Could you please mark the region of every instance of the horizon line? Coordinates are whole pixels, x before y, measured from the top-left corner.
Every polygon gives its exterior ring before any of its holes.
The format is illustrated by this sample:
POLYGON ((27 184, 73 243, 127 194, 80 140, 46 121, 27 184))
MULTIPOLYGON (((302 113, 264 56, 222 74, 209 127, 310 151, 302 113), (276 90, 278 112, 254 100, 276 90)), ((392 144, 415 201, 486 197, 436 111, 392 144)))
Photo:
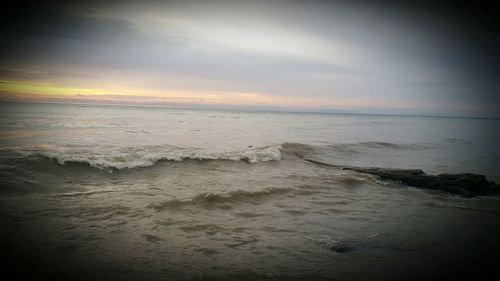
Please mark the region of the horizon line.
MULTIPOLYGON (((46 104, 62 104, 71 105, 104 106, 127 107, 163 108, 168 109, 199 110, 239 111, 248 112, 283 113, 314 114, 327 114, 350 115, 383 116, 418 117, 443 118, 472 119, 483 119, 500 120, 500 116, 488 116, 466 115, 441 114, 426 112, 415 113, 407 112, 397 112, 393 113, 387 112, 377 112, 376 109, 354 109, 315 108, 309 108, 291 107, 268 105, 255 105, 251 106, 245 105, 202 104, 174 103, 162 103, 158 104, 146 103, 129 103, 120 101, 108 102, 104 102, 97 100, 66 100, 62 99, 58 100, 33 100, 11 99, 4 99, 0 98, 0 103, 23 103, 46 104), (359 110, 367 110, 364 112, 359 112, 359 110), (369 110, 375 110, 371 112, 369 110)), ((393 110, 403 110, 401 109, 390 109, 393 110)))

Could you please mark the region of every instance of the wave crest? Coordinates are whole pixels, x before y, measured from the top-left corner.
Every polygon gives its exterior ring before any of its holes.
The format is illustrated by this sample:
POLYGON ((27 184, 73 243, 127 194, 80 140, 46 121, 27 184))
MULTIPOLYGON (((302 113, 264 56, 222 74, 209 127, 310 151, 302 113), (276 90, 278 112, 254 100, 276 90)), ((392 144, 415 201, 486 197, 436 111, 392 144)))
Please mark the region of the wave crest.
POLYGON ((225 193, 221 194, 211 193, 202 193, 198 195, 191 199, 183 200, 174 199, 153 204, 148 207, 155 209, 157 211, 179 209, 189 206, 194 205, 201 205, 205 204, 208 205, 226 203, 231 203, 249 200, 252 199, 258 199, 273 195, 287 194, 297 189, 291 188, 269 188, 264 190, 256 191, 250 191, 240 190, 232 191, 225 193))
POLYGON ((168 151, 155 151, 149 150, 114 153, 98 153, 84 150, 41 151, 33 153, 37 156, 56 162, 61 165, 72 164, 85 164, 95 168, 102 169, 111 168, 119 170, 152 166, 161 161, 201 160, 199 161, 211 160, 245 161, 249 163, 253 163, 271 161, 277 161, 281 160, 281 145, 271 145, 263 147, 251 148, 246 150, 226 152, 211 152, 195 151, 179 148, 168 151))

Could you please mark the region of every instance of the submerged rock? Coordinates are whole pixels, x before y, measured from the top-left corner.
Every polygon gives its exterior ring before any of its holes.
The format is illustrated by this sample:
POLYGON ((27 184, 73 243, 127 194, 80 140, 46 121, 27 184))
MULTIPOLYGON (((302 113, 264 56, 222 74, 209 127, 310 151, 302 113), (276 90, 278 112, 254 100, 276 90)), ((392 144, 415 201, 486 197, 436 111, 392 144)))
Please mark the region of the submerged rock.
POLYGON ((496 183, 492 181, 488 181, 484 175, 468 173, 454 174, 448 174, 430 175, 419 169, 401 169, 379 168, 347 167, 340 166, 309 159, 305 160, 317 164, 332 167, 340 168, 344 170, 350 170, 362 173, 370 174, 378 176, 383 179, 391 180, 400 183, 419 188, 444 191, 450 193, 460 195, 464 197, 470 197, 482 195, 491 195, 500 194, 500 189, 496 183))
POLYGON ((353 251, 355 249, 354 247, 347 244, 343 242, 339 242, 335 244, 331 247, 331 250, 335 251, 340 253, 353 251))
POLYGON ((397 169, 373 168, 344 167, 343 170, 348 170, 375 175, 385 179, 391 180, 411 186, 427 189, 435 190, 439 190, 467 197, 471 197, 481 195, 485 195, 500 194, 498 186, 493 181, 488 181, 484 175, 468 173, 458 174, 449 174, 429 175, 422 171, 417 169, 413 170, 397 169))
POLYGON ((349 252, 357 250, 374 250, 381 249, 385 250, 389 249, 394 250, 400 250, 401 248, 393 241, 387 240, 385 236, 376 234, 362 239, 354 239, 339 241, 332 245, 330 249, 335 252, 342 253, 349 252))

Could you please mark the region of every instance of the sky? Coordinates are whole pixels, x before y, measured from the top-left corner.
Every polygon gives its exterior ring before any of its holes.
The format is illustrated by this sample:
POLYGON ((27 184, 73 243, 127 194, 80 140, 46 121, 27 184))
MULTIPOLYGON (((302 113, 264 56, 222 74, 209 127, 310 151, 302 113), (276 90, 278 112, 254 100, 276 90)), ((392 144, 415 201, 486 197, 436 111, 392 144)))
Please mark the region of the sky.
POLYGON ((459 6, 454 3, 379 1, 187 1, 95 1, 30 3, 17 1, 7 2, 1 16, 2 43, 0 47, 0 100, 61 101, 138 104, 261 109, 457 115, 464 116, 499 116, 500 100, 495 74, 499 61, 497 28, 493 21, 494 15, 487 5, 459 6))

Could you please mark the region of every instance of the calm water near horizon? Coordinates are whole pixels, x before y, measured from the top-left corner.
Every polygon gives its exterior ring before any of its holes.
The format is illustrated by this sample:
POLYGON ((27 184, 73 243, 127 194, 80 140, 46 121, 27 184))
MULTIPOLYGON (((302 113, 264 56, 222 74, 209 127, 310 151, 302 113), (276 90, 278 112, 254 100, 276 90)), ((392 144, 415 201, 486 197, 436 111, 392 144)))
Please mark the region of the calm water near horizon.
POLYGON ((440 268, 444 274, 455 265, 487 257, 485 253, 499 245, 496 239, 500 233, 500 198, 493 196, 466 198, 404 186, 369 175, 313 164, 303 159, 312 159, 337 165, 421 169, 430 174, 449 173, 479 173, 499 183, 500 144, 500 119, 490 119, 344 114, 234 111, 91 105, 22 103, 0 103, 0 204, 2 248, 8 248, 14 260, 30 262, 33 270, 57 278, 64 274, 70 279, 167 280, 304 279, 323 280, 415 280, 431 276, 440 268), (357 246, 353 252, 337 253, 329 248, 339 241, 353 241, 357 246))

